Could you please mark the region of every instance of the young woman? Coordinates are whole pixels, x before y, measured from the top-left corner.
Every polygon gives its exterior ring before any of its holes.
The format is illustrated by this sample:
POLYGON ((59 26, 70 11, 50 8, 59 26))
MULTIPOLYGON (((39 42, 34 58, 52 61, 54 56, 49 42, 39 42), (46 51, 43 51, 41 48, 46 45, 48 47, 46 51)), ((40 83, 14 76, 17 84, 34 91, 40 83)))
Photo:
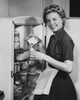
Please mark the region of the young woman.
POLYGON ((44 94, 40 95, 34 95, 34 100, 77 100, 76 92, 73 84, 71 79, 69 75, 70 72, 71 74, 73 67, 73 55, 74 45, 73 41, 69 35, 68 35, 64 29, 66 15, 64 10, 58 5, 50 5, 50 6, 45 8, 44 11, 43 15, 43 19, 45 23, 51 30, 51 31, 55 34, 51 35, 48 46, 46 52, 46 54, 41 53, 37 51, 32 51, 31 53, 31 57, 35 57, 35 59, 47 61, 45 62, 48 62, 50 68, 51 66, 52 70, 54 68, 58 70, 58 72, 52 82, 52 83, 49 94, 48 95, 44 94))

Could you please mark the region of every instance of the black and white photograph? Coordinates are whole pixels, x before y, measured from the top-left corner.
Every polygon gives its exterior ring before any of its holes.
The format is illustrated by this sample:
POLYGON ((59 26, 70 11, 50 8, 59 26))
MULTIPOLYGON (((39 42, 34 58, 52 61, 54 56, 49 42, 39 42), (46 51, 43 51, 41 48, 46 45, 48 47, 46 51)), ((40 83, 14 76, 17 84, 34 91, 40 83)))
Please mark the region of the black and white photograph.
POLYGON ((80 9, 80 5, 79 0, 75 1, 76 0, 0 0, 0 100, 80 100, 80 15, 79 11, 80 9))

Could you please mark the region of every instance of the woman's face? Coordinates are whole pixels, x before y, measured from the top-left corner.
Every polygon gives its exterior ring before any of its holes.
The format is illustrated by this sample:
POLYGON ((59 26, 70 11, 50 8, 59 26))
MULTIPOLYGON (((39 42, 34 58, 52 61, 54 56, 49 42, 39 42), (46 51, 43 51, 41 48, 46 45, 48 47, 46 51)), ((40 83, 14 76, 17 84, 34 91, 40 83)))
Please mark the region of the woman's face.
POLYGON ((54 32, 55 32, 62 28, 63 25, 62 24, 63 22, 60 16, 57 12, 52 12, 48 14, 47 14, 46 18, 47 20, 47 24, 50 29, 54 32))

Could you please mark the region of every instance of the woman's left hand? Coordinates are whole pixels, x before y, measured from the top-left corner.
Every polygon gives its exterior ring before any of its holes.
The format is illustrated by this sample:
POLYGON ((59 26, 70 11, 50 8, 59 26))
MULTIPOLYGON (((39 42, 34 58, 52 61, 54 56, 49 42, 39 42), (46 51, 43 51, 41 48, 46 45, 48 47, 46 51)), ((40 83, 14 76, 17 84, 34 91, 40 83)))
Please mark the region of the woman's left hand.
POLYGON ((33 50, 31 51, 30 52, 30 57, 34 59, 40 60, 44 60, 45 56, 45 54, 38 51, 33 50))

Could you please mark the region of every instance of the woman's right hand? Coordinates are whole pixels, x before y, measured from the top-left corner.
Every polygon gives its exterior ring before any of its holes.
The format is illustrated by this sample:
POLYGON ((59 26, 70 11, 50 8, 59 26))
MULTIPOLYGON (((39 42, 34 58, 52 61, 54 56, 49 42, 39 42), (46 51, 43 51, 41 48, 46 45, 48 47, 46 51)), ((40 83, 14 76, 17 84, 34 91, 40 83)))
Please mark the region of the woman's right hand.
POLYGON ((30 57, 34 59, 40 60, 44 60, 46 55, 45 54, 38 51, 32 50, 30 52, 30 57))

